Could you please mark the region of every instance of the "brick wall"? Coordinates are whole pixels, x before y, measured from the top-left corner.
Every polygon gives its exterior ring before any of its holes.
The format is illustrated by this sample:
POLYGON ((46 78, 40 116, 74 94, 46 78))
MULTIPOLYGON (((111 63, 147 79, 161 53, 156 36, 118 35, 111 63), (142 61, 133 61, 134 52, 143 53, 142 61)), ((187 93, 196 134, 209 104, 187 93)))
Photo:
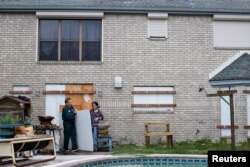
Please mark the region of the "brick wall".
MULTIPOLYGON (((193 140, 204 138, 218 140, 220 136, 220 131, 216 129, 216 125, 220 124, 220 102, 219 98, 207 98, 204 93, 199 93, 198 90, 199 85, 203 85, 210 92, 214 92, 218 89, 213 89, 209 86, 208 79, 208 74, 239 51, 235 50, 219 50, 213 48, 213 26, 212 17, 206 16, 180 16, 169 15, 168 22, 168 39, 159 41, 149 40, 147 32, 147 16, 143 14, 134 15, 128 14, 105 14, 103 21, 104 30, 103 34, 104 38, 103 48, 103 63, 99 64, 65 64, 61 63, 53 64, 36 62, 36 46, 37 20, 34 14, 0 14, 0 69, 1 73, 0 78, 0 96, 8 94, 8 90, 15 84, 29 85, 33 91, 42 91, 45 87, 45 83, 94 83, 97 92, 102 90, 102 96, 95 94, 95 100, 99 101, 105 117, 111 124, 111 132, 114 139, 126 143, 130 142, 141 144, 144 142, 144 122, 155 120, 168 120, 171 124, 170 128, 174 131, 174 140, 184 140, 188 139, 193 140), (173 113, 161 112, 134 112, 130 106, 133 99, 131 92, 134 86, 174 86, 177 93, 174 97, 177 106, 173 113), (114 89, 114 76, 121 76, 123 79, 123 89, 114 89), (65 71, 69 71, 70 75, 65 76, 65 71), (196 134, 198 128, 200 133, 196 134)), ((242 126, 246 124, 246 96, 242 94, 236 94, 236 123, 241 127, 236 132, 238 141, 246 139, 246 132, 242 126)), ((45 115, 45 95, 41 94, 37 96, 33 93, 31 97, 33 109, 32 116, 37 122, 37 115, 45 115)))

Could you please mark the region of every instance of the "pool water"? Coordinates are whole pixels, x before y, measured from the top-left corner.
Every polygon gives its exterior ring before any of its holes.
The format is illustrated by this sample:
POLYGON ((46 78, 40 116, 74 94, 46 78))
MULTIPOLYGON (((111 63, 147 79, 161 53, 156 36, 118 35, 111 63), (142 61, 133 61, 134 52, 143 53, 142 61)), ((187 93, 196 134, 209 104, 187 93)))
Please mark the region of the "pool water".
POLYGON ((77 167, 207 167, 207 159, 205 158, 158 158, 154 158, 150 157, 146 158, 145 157, 141 158, 133 158, 127 159, 129 158, 124 158, 108 160, 99 161, 95 162, 91 162, 78 165, 77 167))
MULTIPOLYGON (((207 165, 195 164, 166 164, 164 165, 111 165, 103 166, 102 167, 207 167, 207 165)), ((95 166, 93 167, 97 167, 97 166, 95 166)), ((98 166, 99 167, 101 167, 101 166, 98 166)))

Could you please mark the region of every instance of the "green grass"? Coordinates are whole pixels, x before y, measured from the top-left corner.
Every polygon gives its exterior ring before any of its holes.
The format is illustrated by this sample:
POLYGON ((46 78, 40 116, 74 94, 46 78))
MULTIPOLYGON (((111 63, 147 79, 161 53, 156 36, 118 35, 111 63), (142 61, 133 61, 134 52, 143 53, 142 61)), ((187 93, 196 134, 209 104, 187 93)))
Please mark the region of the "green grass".
MULTIPOLYGON (((231 145, 226 143, 227 142, 222 142, 214 143, 209 140, 203 139, 205 140, 178 142, 174 143, 174 148, 168 148, 165 143, 161 143, 154 145, 150 145, 149 147, 141 146, 137 146, 133 144, 123 145, 117 146, 117 147, 113 149, 113 153, 116 154, 167 154, 207 154, 208 151, 224 151, 231 150, 231 145)), ((237 144, 236 149, 242 151, 246 150, 250 151, 250 142, 243 142, 245 143, 241 143, 237 144)))

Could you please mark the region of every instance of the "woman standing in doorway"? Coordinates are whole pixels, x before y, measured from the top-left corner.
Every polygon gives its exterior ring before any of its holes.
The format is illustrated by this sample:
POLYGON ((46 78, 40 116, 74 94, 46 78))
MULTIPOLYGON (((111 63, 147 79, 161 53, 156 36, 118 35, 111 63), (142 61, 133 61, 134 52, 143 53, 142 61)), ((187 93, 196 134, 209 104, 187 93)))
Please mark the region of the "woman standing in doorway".
POLYGON ((99 104, 95 101, 93 102, 92 103, 92 109, 90 111, 91 118, 91 122, 92 126, 98 125, 100 120, 103 120, 104 118, 103 114, 102 113, 99 108, 100 108, 99 104))
POLYGON ((98 151, 98 127, 99 121, 104 119, 104 117, 102 113, 99 108, 100 108, 99 104, 96 102, 92 102, 92 109, 90 111, 91 121, 92 129, 93 137, 94 151, 98 151))

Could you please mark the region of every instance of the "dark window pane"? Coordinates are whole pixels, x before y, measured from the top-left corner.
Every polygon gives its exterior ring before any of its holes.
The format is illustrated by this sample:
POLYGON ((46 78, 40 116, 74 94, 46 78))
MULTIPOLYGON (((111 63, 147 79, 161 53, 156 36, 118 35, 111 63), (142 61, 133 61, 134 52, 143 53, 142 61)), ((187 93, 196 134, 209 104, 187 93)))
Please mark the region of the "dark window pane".
POLYGON ((100 61, 101 59, 101 43, 99 42, 83 42, 82 46, 83 48, 83 58, 81 58, 85 61, 100 61))
POLYGON ((61 60, 64 61, 79 61, 79 42, 62 42, 61 45, 61 60))
POLYGON ((40 54, 39 60, 46 61, 54 61, 58 60, 58 42, 40 42, 40 52, 39 56, 40 54))
POLYGON ((75 40, 73 41, 79 40, 79 33, 80 25, 80 21, 74 20, 62 20, 61 25, 62 25, 61 30, 61 34, 62 34, 61 36, 62 40, 75 40))
POLYGON ((84 20, 83 23, 83 41, 100 41, 101 39, 101 21, 99 20, 84 20))
POLYGON ((58 25, 59 21, 57 20, 40 20, 39 28, 40 32, 39 35, 40 33, 40 40, 52 40, 57 41, 58 39, 58 25))

